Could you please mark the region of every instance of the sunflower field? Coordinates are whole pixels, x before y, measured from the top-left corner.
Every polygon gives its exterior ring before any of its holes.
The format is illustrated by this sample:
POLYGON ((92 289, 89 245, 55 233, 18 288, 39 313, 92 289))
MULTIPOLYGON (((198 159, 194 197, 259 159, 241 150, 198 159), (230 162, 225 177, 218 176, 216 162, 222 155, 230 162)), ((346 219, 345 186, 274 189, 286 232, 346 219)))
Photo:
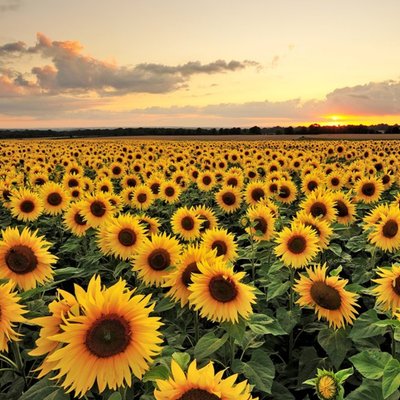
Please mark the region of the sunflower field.
POLYGON ((89 399, 128 400, 293 400, 302 399, 341 400, 397 400, 400 396, 400 141, 196 141, 84 139, 80 140, 2 141, 0 151, 0 399, 43 400, 89 399))

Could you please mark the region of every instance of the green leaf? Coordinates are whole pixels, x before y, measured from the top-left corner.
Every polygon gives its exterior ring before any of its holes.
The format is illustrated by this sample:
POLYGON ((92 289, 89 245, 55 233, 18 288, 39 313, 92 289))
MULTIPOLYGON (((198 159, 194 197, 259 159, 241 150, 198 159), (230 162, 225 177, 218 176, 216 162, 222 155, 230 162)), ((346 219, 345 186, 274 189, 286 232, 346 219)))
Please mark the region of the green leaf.
POLYGON ((267 301, 271 301, 270 300, 279 296, 287 292, 287 291, 290 287, 291 283, 290 281, 283 282, 279 281, 273 281, 267 285, 267 301))
POLYGON ((248 322, 248 326, 253 333, 260 334, 271 334, 277 336, 288 334, 283 329, 277 320, 264 314, 253 314, 250 318, 248 322))
POLYGON ((182 369, 182 370, 186 370, 187 367, 190 361, 190 356, 188 353, 180 352, 174 352, 172 355, 172 357, 179 365, 182 369))
POLYGON ((107 399, 110 400, 122 400, 122 396, 121 395, 119 392, 115 392, 107 399))
POLYGON ((170 373, 169 369, 164 365, 154 365, 156 366, 152 366, 150 370, 146 372, 142 379, 143 382, 147 382, 151 381, 152 382, 158 380, 156 379, 161 379, 165 380, 169 377, 170 373))
MULTIPOLYGON (((385 400, 382 391, 382 385, 381 381, 376 381, 372 380, 364 379, 361 385, 355 390, 349 394, 346 398, 346 400, 385 400)), ((388 398, 386 400, 399 400, 399 392, 395 392, 388 398)))
POLYGON ((164 311, 166 311, 175 307, 175 303, 173 303, 168 297, 164 297, 156 303, 154 310, 155 313, 160 313, 164 311))
POLYGON ((355 355, 350 358, 350 360, 354 366, 365 378, 372 379, 378 379, 382 377, 385 366, 393 357, 388 353, 377 350, 365 350, 360 353, 355 355))
POLYGON ((380 336, 384 334, 386 330, 386 327, 378 326, 374 323, 380 321, 378 317, 377 312, 373 309, 371 309, 366 312, 360 315, 356 320, 350 333, 349 337, 355 340, 367 338, 375 336, 380 336))
POLYGON ((341 244, 334 243, 330 243, 328 249, 333 252, 336 256, 340 257, 341 253, 342 253, 342 249, 340 245, 341 244))
POLYGON ((65 394, 62 390, 47 378, 43 378, 37 382, 32 386, 23 394, 19 398, 19 400, 57 400, 67 399, 70 397, 65 394))
POLYGON ((239 320, 237 323, 225 322, 221 325, 223 329, 241 345, 243 344, 243 341, 246 328, 246 322, 243 318, 239 318, 239 320))
POLYGON ((338 371, 335 375, 337 379, 338 379, 340 383, 342 383, 348 378, 352 375, 354 374, 354 370, 355 369, 351 368, 353 367, 338 371))
POLYGON ((233 371, 237 373, 242 373, 247 378, 249 382, 257 388, 257 390, 261 391, 265 393, 271 394, 272 385, 275 374, 275 369, 274 365, 272 361, 267 353, 257 348, 253 353, 250 360, 246 363, 242 361, 238 360, 234 360, 232 367, 233 371))
POLYGON ((399 389, 400 385, 400 363, 397 359, 392 359, 385 365, 383 373, 382 388, 383 396, 385 399, 392 395, 395 391, 399 389))
POLYGON ((295 400, 295 398, 291 393, 285 386, 280 383, 276 381, 274 381, 272 385, 272 396, 274 400, 295 400))
POLYGON ((198 360, 203 359, 214 353, 223 346, 229 337, 229 333, 225 333, 221 338, 216 337, 213 332, 210 332, 200 338, 194 349, 194 357, 198 360))
POLYGON ((352 346, 352 341, 348 338, 347 333, 345 329, 341 329, 335 330, 327 328, 320 331, 318 335, 318 342, 328 355, 335 369, 338 369, 345 358, 348 351, 352 346))

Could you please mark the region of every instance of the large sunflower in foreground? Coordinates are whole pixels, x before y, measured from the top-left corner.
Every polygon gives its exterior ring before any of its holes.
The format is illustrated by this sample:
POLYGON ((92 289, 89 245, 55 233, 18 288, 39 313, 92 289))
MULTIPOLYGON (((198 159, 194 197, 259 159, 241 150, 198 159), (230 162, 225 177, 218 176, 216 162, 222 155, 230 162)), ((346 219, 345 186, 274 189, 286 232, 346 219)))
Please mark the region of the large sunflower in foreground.
POLYGON ((24 290, 35 288, 39 284, 43 284, 48 281, 52 280, 53 276, 52 264, 56 262, 57 257, 51 254, 47 249, 52 245, 41 236, 37 236, 37 231, 33 233, 26 227, 20 234, 18 228, 7 227, 2 233, 2 240, 0 240, 0 279, 9 279, 16 285, 24 290))
POLYGON ((26 321, 23 315, 25 313, 24 306, 18 304, 20 299, 17 293, 12 291, 13 287, 13 283, 11 281, 4 284, 0 285, 0 352, 4 351, 8 351, 8 342, 18 340, 21 335, 14 330, 16 322, 17 323, 26 321))
POLYGON ((41 214, 43 210, 43 204, 40 196, 36 193, 27 189, 24 188, 12 193, 10 204, 10 208, 12 216, 24 222, 36 220, 41 214))
POLYGON ((195 274, 191 275, 192 283, 188 288, 191 293, 189 297, 189 303, 193 306, 195 311, 199 310, 201 316, 215 322, 220 322, 229 321, 233 323, 237 323, 240 315, 246 320, 252 313, 252 305, 255 301, 254 287, 245 284, 240 281, 246 276, 244 272, 234 272, 232 267, 228 266, 221 257, 216 257, 212 263, 203 261, 196 264, 201 274, 195 274))
POLYGON ((372 289, 373 294, 377 297, 376 301, 379 306, 385 311, 391 311, 394 315, 400 306, 400 266, 394 266, 390 269, 382 268, 378 268, 377 273, 379 278, 371 280, 378 285, 372 289))
POLYGON ((277 236, 276 241, 277 245, 275 248, 275 254, 279 257, 281 257, 285 265, 295 268, 301 268, 305 266, 315 257, 319 250, 318 242, 319 238, 311 226, 305 226, 302 222, 294 223, 291 228, 285 227, 277 236))
POLYGON ((187 304, 189 295, 191 293, 188 288, 192 281, 192 274, 200 273, 197 264, 205 260, 212 264, 215 257, 214 253, 207 251, 203 248, 196 245, 189 245, 182 254, 178 262, 175 270, 169 274, 164 287, 171 287, 167 295, 177 302, 180 302, 182 308, 187 304))
POLYGON ((293 290, 301 296, 296 302, 302 307, 308 306, 313 308, 319 319, 323 318, 327 320, 330 326, 332 326, 336 329, 344 327, 346 322, 352 324, 357 312, 355 308, 357 305, 356 300, 357 294, 345 291, 345 286, 348 281, 337 276, 326 277, 327 269, 326 265, 312 267, 306 269, 308 277, 304 276, 297 280, 293 290))
POLYGON ((376 246, 382 249, 382 250, 392 252, 398 250, 400 247, 400 210, 396 207, 390 207, 385 215, 382 214, 382 220, 373 227, 373 231, 369 234, 368 239, 376 246))
POLYGON ((253 400, 250 390, 249 384, 245 381, 235 384, 238 375, 236 374, 224 379, 222 378, 224 371, 215 373, 213 365, 210 361, 204 368, 197 368, 196 360, 192 361, 188 368, 187 374, 184 372, 176 361, 172 359, 171 364, 172 377, 171 375, 168 380, 156 379, 157 387, 154 392, 154 396, 156 400, 253 400))
POLYGON ((144 240, 137 250, 137 254, 132 258, 132 266, 133 270, 138 272, 138 276, 146 284, 159 286, 165 283, 166 278, 169 273, 168 269, 173 266, 176 266, 181 252, 181 247, 177 239, 173 237, 169 237, 164 233, 162 234, 152 235, 150 240, 146 239, 144 240))
POLYGON ((55 378, 60 380, 60 385, 68 391, 75 391, 76 396, 80 398, 97 383, 99 393, 103 392, 107 387, 114 390, 122 386, 132 386, 132 374, 140 379, 149 368, 149 364, 155 356, 161 352, 160 344, 162 340, 158 331, 161 325, 158 317, 152 317, 148 314, 153 311, 155 304, 149 305, 150 296, 138 295, 133 295, 133 290, 129 290, 125 281, 120 280, 112 286, 106 289, 101 288, 100 278, 92 277, 86 294, 82 289, 74 291, 82 311, 81 315, 70 316, 61 326, 62 332, 51 337, 64 345, 48 356, 48 361, 56 363, 54 369, 59 370, 55 378))

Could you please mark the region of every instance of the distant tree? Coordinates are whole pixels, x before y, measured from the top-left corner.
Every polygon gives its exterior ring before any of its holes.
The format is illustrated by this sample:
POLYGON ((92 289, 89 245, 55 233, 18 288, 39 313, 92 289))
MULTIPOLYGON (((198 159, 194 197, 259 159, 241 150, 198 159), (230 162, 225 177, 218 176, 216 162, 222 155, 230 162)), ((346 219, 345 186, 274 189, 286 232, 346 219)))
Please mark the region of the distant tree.
POLYGON ((254 126, 249 129, 249 134, 256 135, 260 135, 261 133, 261 128, 257 126, 254 126))

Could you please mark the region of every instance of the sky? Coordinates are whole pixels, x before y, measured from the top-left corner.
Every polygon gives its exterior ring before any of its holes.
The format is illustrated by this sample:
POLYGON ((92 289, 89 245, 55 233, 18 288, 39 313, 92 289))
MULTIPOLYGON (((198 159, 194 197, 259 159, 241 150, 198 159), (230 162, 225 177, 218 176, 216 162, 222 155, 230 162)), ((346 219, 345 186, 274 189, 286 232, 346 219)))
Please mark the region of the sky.
POLYGON ((394 0, 204 0, 200 1, 188 0, 0 0, 0 128, 161 127, 249 127, 294 126, 318 123, 322 125, 400 123, 400 0, 394 0))

